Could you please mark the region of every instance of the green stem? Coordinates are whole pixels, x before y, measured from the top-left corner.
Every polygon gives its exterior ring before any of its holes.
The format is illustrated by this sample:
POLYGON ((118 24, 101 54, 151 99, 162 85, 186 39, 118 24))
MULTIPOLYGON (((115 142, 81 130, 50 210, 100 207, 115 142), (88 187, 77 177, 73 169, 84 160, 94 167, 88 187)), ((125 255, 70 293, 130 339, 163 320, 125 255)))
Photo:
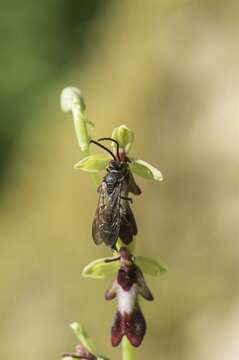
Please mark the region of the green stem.
POLYGON ((133 360, 134 358, 134 349, 130 343, 129 342, 126 336, 125 335, 122 341, 122 360, 133 360))

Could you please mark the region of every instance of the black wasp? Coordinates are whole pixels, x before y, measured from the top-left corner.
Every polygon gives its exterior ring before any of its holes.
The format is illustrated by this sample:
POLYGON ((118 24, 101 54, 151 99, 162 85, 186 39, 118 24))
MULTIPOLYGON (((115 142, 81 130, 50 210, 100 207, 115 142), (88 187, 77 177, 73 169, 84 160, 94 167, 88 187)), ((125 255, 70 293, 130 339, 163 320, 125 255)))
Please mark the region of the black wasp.
POLYGON ((129 192, 138 195, 142 192, 135 182, 128 165, 130 161, 123 150, 119 148, 119 144, 115 139, 109 138, 102 138, 97 141, 91 140, 90 142, 95 144, 102 148, 112 156, 107 169, 107 173, 102 180, 101 184, 97 190, 99 194, 99 200, 92 226, 92 233, 93 239, 96 244, 100 244, 103 242, 108 246, 115 248, 118 237, 126 244, 128 244, 133 240, 133 236, 137 234, 137 225, 132 211, 128 202, 132 202, 132 199, 127 196, 129 192), (98 141, 108 140, 116 143, 116 155, 110 150, 104 146, 98 141))

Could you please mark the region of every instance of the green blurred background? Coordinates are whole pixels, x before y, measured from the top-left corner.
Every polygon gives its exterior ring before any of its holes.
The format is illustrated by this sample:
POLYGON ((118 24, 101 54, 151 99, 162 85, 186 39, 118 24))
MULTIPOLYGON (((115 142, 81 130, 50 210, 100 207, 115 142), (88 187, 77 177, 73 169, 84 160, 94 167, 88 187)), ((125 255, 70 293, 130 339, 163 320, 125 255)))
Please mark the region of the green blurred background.
POLYGON ((82 267, 93 259, 108 255, 107 248, 94 246, 90 234, 91 224, 98 197, 87 173, 76 172, 71 166, 83 157, 77 145, 70 115, 61 114, 58 98, 63 87, 70 85, 81 86, 87 104, 88 116, 96 125, 95 137, 110 135, 113 128, 124 123, 135 130, 136 139, 131 155, 148 161, 161 169, 165 178, 164 183, 158 184, 139 178, 138 183, 143 190, 142 196, 136 199, 133 206, 138 222, 137 254, 159 256, 169 267, 169 272, 160 279, 147 279, 156 300, 152 303, 144 303, 144 312, 148 322, 147 336, 137 353, 136 359, 193 360, 234 360, 239 358, 239 248, 238 241, 239 183, 238 179, 239 151, 239 81, 238 20, 239 6, 237 1, 170 1, 44 0, 39 2, 14 0, 7 2, 1 1, 0 24, 1 29, 0 138, 0 345, 0 359, 59 359, 60 352, 73 350, 76 340, 67 325, 73 321, 81 321, 95 341, 98 351, 115 359, 120 359, 120 349, 113 350, 110 345, 109 333, 116 302, 104 303, 104 292, 111 282, 82 279, 81 274, 82 267))

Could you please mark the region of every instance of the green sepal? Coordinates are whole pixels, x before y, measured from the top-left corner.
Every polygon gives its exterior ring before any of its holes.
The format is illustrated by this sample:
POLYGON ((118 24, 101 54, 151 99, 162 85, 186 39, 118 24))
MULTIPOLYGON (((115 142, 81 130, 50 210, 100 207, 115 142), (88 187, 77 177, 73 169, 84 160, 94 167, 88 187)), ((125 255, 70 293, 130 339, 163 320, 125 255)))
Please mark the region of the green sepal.
POLYGON ((150 257, 151 258, 147 257, 137 256, 136 255, 135 260, 136 265, 138 265, 143 273, 148 275, 155 276, 159 276, 166 272, 167 271, 167 267, 163 264, 157 260, 150 257))
POLYGON ((114 257, 110 257, 112 258, 104 258, 95 260, 85 266, 82 272, 82 276, 84 277, 88 277, 97 279, 101 279, 108 278, 114 276, 117 272, 119 268, 119 263, 118 261, 106 263, 105 260, 110 259, 114 259, 114 257))
POLYGON ((70 326, 77 338, 83 346, 87 351, 93 354, 95 353, 95 348, 92 340, 88 335, 84 329, 82 327, 80 323, 74 322, 75 323, 71 323, 70 326))
POLYGON ((109 162, 109 157, 105 155, 99 154, 93 154, 95 155, 90 155, 84 158, 74 165, 74 169, 78 169, 89 172, 94 173, 101 171, 106 169, 109 162))
POLYGON ((163 179, 162 173, 159 170, 148 163, 142 160, 137 160, 131 159, 131 163, 129 165, 132 172, 139 176, 143 177, 147 179, 151 179, 157 181, 162 181, 163 179))

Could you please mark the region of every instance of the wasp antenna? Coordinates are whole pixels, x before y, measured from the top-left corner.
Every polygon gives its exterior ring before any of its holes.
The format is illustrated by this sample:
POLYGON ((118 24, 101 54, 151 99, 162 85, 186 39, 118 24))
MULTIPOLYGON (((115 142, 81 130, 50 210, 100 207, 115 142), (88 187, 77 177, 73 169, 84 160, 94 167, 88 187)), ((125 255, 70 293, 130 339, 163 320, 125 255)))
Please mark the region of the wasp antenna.
POLYGON ((106 151, 112 156, 115 161, 117 161, 117 159, 111 150, 110 150, 101 144, 96 141, 92 140, 90 140, 90 143, 92 143, 100 147, 106 151))
POLYGON ((108 137, 103 137, 105 138, 99 138, 98 141, 102 141, 106 140, 114 142, 117 146, 117 156, 119 161, 120 159, 119 145, 118 141, 112 138, 108 137))

